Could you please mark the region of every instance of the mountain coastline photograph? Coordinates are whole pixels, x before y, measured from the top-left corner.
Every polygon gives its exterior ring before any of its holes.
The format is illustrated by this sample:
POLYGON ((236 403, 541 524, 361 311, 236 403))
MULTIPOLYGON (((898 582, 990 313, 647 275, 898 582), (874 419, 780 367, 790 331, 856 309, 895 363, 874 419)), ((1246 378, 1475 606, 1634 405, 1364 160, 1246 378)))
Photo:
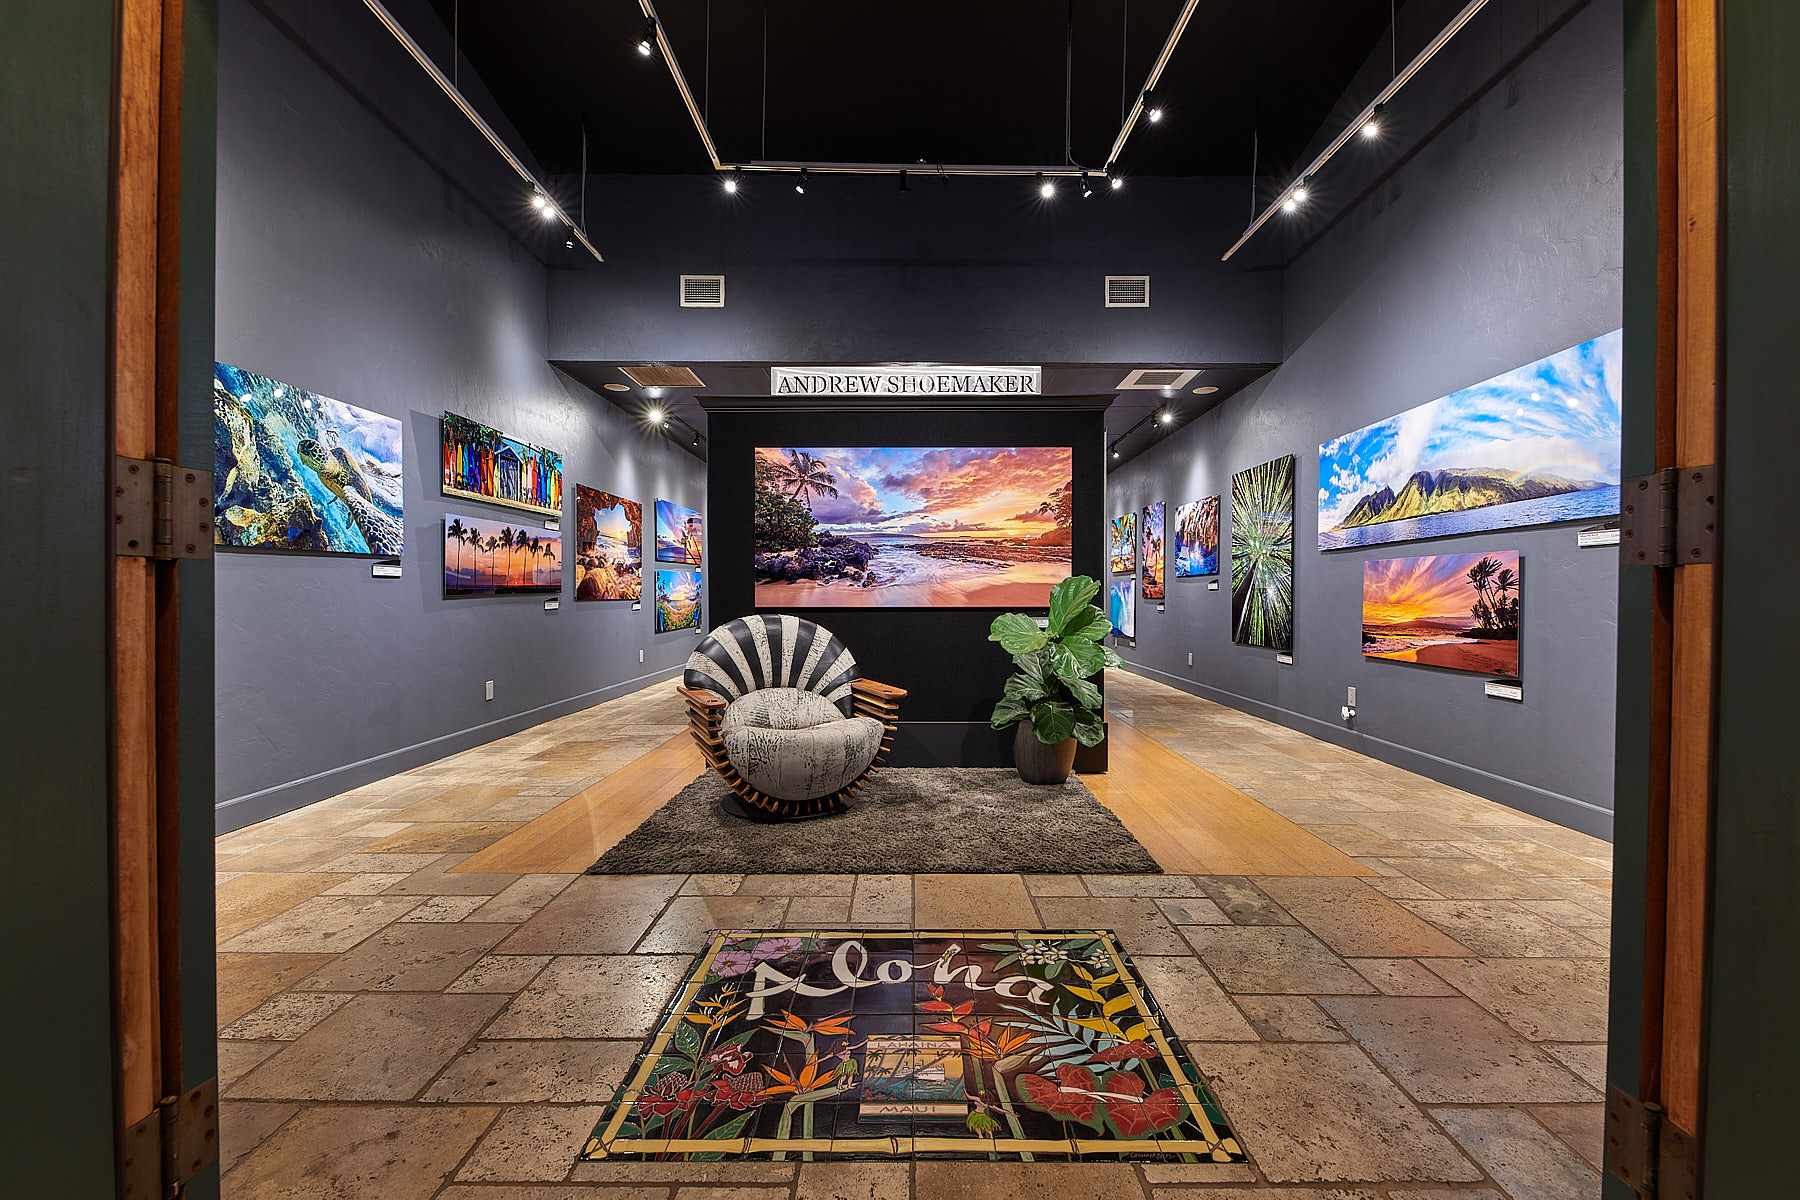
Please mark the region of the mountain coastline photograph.
POLYGON ((1328 550, 1606 516, 1617 512, 1620 475, 1620 334, 1617 330, 1328 442, 1320 447, 1318 547, 1328 550))

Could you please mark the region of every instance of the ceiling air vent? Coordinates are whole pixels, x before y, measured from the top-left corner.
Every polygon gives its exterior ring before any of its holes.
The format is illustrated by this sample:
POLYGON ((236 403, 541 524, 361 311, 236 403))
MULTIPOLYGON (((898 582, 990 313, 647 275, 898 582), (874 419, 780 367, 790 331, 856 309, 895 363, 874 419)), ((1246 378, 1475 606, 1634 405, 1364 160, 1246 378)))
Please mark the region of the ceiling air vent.
POLYGON ((725 306, 725 279, 723 275, 684 275, 680 275, 680 306, 685 307, 721 308, 725 306))
POLYGON ((1184 387, 1202 372, 1196 369, 1156 368, 1140 368, 1132 371, 1118 384, 1116 390, 1156 390, 1180 388, 1184 387))
POLYGON ((1150 276, 1105 276, 1105 307, 1146 308, 1150 306, 1149 290, 1150 286, 1150 276))

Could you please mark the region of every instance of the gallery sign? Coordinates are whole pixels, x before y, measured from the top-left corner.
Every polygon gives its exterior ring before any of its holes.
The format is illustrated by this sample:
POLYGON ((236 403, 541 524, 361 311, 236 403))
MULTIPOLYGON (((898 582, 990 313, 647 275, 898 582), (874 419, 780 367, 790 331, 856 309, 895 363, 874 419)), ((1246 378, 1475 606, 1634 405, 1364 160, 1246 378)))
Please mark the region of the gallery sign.
POLYGON ((815 397, 824 396, 1041 396, 1041 366, 954 366, 925 364, 908 366, 804 367, 772 367, 771 394, 777 396, 815 397))

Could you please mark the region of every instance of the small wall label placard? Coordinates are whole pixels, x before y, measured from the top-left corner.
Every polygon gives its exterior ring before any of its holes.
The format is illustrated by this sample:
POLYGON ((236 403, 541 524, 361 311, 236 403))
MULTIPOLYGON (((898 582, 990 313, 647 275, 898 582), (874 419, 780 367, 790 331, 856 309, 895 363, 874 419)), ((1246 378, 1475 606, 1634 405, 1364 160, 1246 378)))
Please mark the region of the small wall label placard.
POLYGON ((560 531, 560 520, 547 520, 543 522, 543 528, 552 531, 560 531))
POLYGON ((560 598, 550 598, 543 602, 544 611, 554 611, 560 608, 560 598))
POLYGON ((372 564, 372 578, 402 578, 402 564, 396 560, 390 562, 376 562, 372 564))
POLYGON ((1208 590, 1219 590, 1219 583, 1216 579, 1208 582, 1208 590))
POLYGON ((1277 653, 1276 660, 1278 664, 1288 665, 1292 665, 1294 660, 1292 654, 1288 653, 1277 653))
POLYGON ((1585 529, 1578 532, 1578 548, 1617 546, 1620 542, 1620 530, 1616 528, 1609 529, 1597 528, 1595 529, 1585 529))
POLYGON ((1513 701, 1523 701, 1522 684, 1516 681, 1494 680, 1488 680, 1484 686, 1486 696, 1496 698, 1513 701))
POLYGON ((994 366, 984 367, 923 364, 908 366, 820 367, 771 367, 771 396, 932 396, 1041 396, 1041 366, 994 366))

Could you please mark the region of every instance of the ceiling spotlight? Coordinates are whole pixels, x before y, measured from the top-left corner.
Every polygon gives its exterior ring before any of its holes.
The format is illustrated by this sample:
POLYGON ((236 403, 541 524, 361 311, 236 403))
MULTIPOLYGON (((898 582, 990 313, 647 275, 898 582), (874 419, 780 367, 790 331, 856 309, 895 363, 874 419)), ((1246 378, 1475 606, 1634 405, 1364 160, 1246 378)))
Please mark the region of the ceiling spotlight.
POLYGON ((1145 92, 1142 98, 1143 109, 1149 122, 1156 123, 1163 118, 1163 108, 1159 99, 1151 92, 1145 92))
POLYGON ((541 192, 534 192, 531 201, 532 207, 541 214, 547 211, 549 207, 549 203, 545 195, 541 192))
POLYGON ((1044 177, 1041 172, 1036 175, 1038 183, 1038 194, 1045 199, 1051 199, 1055 193, 1055 186, 1054 182, 1044 177))
POLYGON ((739 189, 741 178, 741 172, 739 168, 733 167, 725 176, 723 180, 723 188, 729 194, 735 194, 739 189))
POLYGON ((803 167, 795 184, 794 189, 799 195, 805 195, 807 190, 808 180, 808 171, 803 167))
POLYGON ((1382 120, 1385 114, 1385 104, 1376 104, 1371 111, 1370 116, 1361 128, 1361 135, 1366 139, 1377 139, 1382 133, 1382 120))
POLYGON ((645 419, 650 423, 657 426, 663 426, 666 422, 666 415, 661 408, 653 406, 645 411, 645 419))
POLYGON ((1087 173, 1083 172, 1080 177, 1080 193, 1083 198, 1091 197, 1093 193, 1093 189, 1089 181, 1087 173))
POLYGON ((647 396, 653 399, 660 398, 664 393, 664 388, 657 386, 646 387, 645 392, 647 396))
POLYGON ((1108 171, 1108 177, 1112 189, 1117 190, 1121 189, 1125 183, 1122 174, 1115 170, 1108 171))
POLYGON ((1174 419, 1173 413, 1166 409, 1159 412, 1158 417, 1159 423, 1165 426, 1172 424, 1174 419))
POLYGON ((570 249, 574 249, 577 241, 574 228, 571 226, 565 236, 565 248, 570 249))
POLYGON ((647 20, 643 34, 635 46, 639 54, 647 57, 653 54, 656 44, 656 24, 654 20, 647 20))
POLYGON ((700 445, 700 437, 697 432, 692 440, 691 446, 697 449, 700 445))
POLYGON ((1120 453, 1115 446, 1111 451, 1111 455, 1112 459, 1116 460, 1120 458, 1120 453))
POLYGON ((899 190, 901 194, 907 194, 911 191, 908 181, 908 172, 903 170, 899 174, 899 190))

